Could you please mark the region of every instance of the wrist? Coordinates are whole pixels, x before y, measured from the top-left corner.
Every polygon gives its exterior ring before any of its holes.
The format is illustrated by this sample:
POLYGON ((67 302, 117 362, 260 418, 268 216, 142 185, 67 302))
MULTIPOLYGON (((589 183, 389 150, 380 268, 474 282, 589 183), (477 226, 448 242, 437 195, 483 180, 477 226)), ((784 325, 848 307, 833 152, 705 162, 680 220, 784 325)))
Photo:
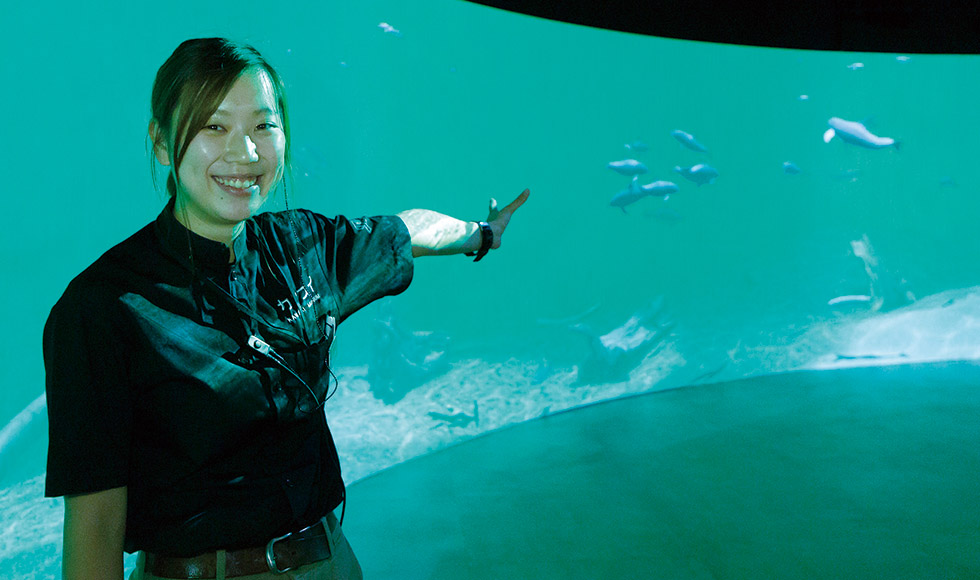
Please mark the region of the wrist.
POLYGON ((475 256, 474 262, 480 261, 489 251, 492 247, 494 239, 493 231, 488 222, 476 222, 478 227, 478 232, 480 236, 480 243, 479 248, 475 251, 466 253, 467 256, 475 256))

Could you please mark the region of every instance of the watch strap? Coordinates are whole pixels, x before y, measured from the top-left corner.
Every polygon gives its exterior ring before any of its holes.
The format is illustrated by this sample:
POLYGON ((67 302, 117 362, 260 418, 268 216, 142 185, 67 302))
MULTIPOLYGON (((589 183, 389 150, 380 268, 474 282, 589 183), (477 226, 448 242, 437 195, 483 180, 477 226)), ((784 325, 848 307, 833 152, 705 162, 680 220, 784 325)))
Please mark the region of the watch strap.
POLYGON ((492 246, 494 236, 493 231, 488 222, 477 222, 481 232, 481 244, 479 250, 475 252, 468 252, 464 255, 471 256, 475 256, 474 262, 478 262, 488 253, 492 246))

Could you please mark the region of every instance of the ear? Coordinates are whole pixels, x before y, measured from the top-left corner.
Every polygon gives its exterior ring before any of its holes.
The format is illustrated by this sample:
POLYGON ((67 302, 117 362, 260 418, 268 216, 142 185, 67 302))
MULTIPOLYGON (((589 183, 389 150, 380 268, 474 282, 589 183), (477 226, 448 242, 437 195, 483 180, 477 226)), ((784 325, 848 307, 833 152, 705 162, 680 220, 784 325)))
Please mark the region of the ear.
POLYGON ((170 166, 170 157, 166 147, 162 132, 156 120, 155 119, 150 121, 148 129, 149 136, 153 143, 154 154, 158 162, 165 166, 170 166))

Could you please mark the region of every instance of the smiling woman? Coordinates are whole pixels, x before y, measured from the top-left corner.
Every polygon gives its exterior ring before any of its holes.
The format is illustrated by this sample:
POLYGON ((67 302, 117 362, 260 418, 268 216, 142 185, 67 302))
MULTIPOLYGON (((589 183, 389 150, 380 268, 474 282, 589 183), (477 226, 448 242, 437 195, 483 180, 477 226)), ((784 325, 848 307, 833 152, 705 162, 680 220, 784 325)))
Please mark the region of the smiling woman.
POLYGON ((159 71, 152 97, 152 118, 149 128, 155 160, 171 168, 167 186, 168 193, 176 198, 176 215, 183 225, 205 237, 228 245, 245 219, 259 210, 272 188, 282 177, 289 160, 288 117, 283 84, 275 70, 250 46, 237 46, 222 39, 184 42, 159 71), (230 60, 235 66, 224 66, 223 60, 230 60), (181 83, 181 76, 190 77, 181 83))
MULTIPOLYGON (((181 164, 182 172, 176 197, 176 215, 183 225, 207 238, 229 244, 245 219, 256 213, 264 203, 274 183, 278 182, 283 172, 285 140, 278 114, 269 106, 274 104, 275 97, 268 74, 260 68, 250 68, 242 73, 208 123, 191 141, 187 147, 181 164), (253 109, 255 102, 264 105, 259 109, 253 109)), ((164 166, 170 163, 167 148, 155 146, 155 156, 164 166)))
POLYGON ((154 84, 149 132, 155 160, 170 168, 167 186, 171 198, 157 219, 108 251, 73 280, 51 312, 43 334, 50 433, 45 495, 65 497, 64 578, 122 578, 122 552, 140 552, 133 578, 267 578, 289 569, 309 579, 360 579, 361 569, 341 528, 345 491, 338 456, 322 407, 331 394, 330 351, 338 324, 372 301, 404 291, 412 280, 414 256, 475 252, 478 259, 500 245, 501 235, 528 192, 478 224, 417 208, 398 215, 332 219, 307 210, 259 213, 270 193, 282 182, 289 163, 289 127, 282 80, 254 48, 217 38, 184 41, 160 69, 154 84))

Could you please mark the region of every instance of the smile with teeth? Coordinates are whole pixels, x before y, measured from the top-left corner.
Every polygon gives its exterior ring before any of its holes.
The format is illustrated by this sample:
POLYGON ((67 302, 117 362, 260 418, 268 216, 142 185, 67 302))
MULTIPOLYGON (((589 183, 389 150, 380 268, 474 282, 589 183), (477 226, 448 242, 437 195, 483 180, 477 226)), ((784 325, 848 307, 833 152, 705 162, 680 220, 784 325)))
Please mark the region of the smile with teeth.
POLYGON ((253 176, 242 179, 243 178, 228 178, 213 176, 213 177, 219 184, 237 189, 248 189, 255 185, 258 180, 258 176, 253 176))

